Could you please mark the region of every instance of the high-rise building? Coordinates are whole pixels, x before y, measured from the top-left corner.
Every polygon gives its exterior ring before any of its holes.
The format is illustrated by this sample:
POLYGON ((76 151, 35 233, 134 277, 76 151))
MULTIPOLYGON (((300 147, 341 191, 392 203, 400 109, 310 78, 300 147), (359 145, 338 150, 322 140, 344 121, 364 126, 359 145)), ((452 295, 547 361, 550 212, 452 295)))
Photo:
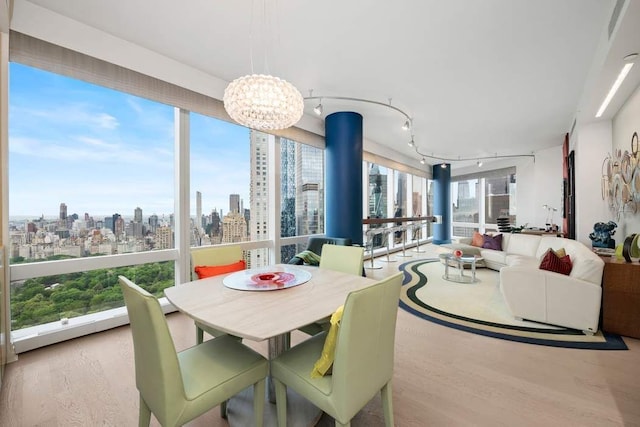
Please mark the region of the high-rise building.
POLYGON ((155 244, 155 249, 170 249, 174 247, 173 232, 171 228, 167 226, 162 226, 157 228, 155 236, 156 239, 155 244))
POLYGON ((150 232, 155 234, 159 224, 159 220, 157 215, 156 214, 152 214, 148 219, 149 228, 150 232))
POLYGON ((67 217, 67 206, 65 203, 61 203, 60 206, 59 219, 62 221, 66 221, 67 217))
POLYGON ((121 215, 117 213, 116 213, 112 215, 111 221, 111 225, 112 225, 111 229, 114 234, 118 235, 118 233, 116 231, 116 222, 120 217, 121 219, 121 215))
POLYGON ((229 197, 229 212, 232 213, 240 213, 240 198, 239 194, 230 194, 229 197))
POLYGON ((142 223, 142 210, 140 207, 136 207, 134 211, 134 222, 137 223, 142 223))
POLYGON ((376 164, 372 164, 369 173, 369 218, 387 218, 387 179, 386 168, 381 172, 380 167, 376 164))
POLYGON ((323 151, 314 147, 305 144, 295 143, 296 183, 296 207, 297 235, 302 235, 322 233, 324 230, 324 206, 323 151))
POLYGON ((104 228, 106 228, 112 231, 113 233, 114 228, 113 223, 114 225, 113 217, 105 217, 104 220, 104 228))
MULTIPOLYGON (((274 137, 268 134, 251 129, 250 136, 250 167, 251 171, 250 192, 250 203, 251 219, 249 227, 249 238, 253 241, 265 240, 269 238, 268 221, 268 148, 269 139, 274 137)), ((263 248, 250 251, 250 256, 248 262, 251 267, 261 267, 269 264, 268 253, 268 249, 263 248)))
POLYGON ((222 239, 222 235, 221 218, 219 213, 214 209, 211 213, 207 233, 210 237, 212 243, 220 243, 222 239))
MULTIPOLYGON (((281 205, 280 225, 281 227, 281 237, 291 237, 296 235, 296 179, 295 142, 281 138, 281 178, 280 183, 281 205)), ((284 259, 289 258, 298 252, 294 249, 292 254, 283 254, 284 259)))
POLYGON ((223 231, 222 236, 222 243, 235 243, 247 241, 247 224, 243 216, 236 212, 230 212, 222 220, 223 231))
POLYGON ((118 216, 114 221, 114 233, 118 239, 124 235, 125 233, 125 220, 119 214, 118 216))

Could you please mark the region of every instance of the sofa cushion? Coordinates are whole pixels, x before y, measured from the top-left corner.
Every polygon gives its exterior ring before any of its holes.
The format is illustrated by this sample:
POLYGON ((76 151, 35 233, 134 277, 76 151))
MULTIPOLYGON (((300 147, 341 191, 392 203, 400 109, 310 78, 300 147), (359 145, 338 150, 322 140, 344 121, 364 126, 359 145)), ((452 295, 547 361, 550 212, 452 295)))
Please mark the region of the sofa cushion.
MULTIPOLYGON (((517 233, 511 235, 507 246, 503 249, 510 254, 514 254, 534 257, 537 259, 541 256, 537 254, 540 243, 540 236, 521 234, 517 233)), ((546 246, 545 250, 550 246, 546 246)))
MULTIPOLYGON (((567 243, 572 241, 571 240, 564 238, 553 236, 542 236, 540 239, 539 245, 535 255, 537 259, 542 259, 548 249, 551 248, 557 252, 561 249, 566 249, 567 243)), ((571 257, 573 261, 573 256, 571 256, 571 257)))
POLYGON ((604 261, 598 256, 591 251, 591 249, 579 242, 571 240, 565 239, 566 243, 565 249, 567 253, 572 258, 573 266, 570 276, 576 278, 601 286, 602 277, 604 266, 604 261))
POLYGON ((505 258, 506 265, 512 267, 510 266, 526 267, 538 269, 540 263, 537 259, 532 257, 514 254, 507 254, 505 258))
POLYGON ((562 257, 558 256, 554 250, 550 248, 542 259, 539 268, 545 270, 554 272, 566 275, 569 275, 572 269, 572 263, 568 254, 562 257))
POLYGON ((494 236, 493 236, 485 234, 483 236, 483 243, 482 247, 487 249, 491 249, 499 251, 502 251, 502 234, 498 234, 494 236))
POLYGON ((498 251, 490 249, 481 249, 481 256, 488 262, 494 265, 497 264, 501 264, 502 266, 506 265, 506 261, 507 253, 502 251, 498 251))
POLYGON ((483 247, 484 239, 483 235, 480 233, 476 231, 477 232, 474 232, 471 243, 472 246, 481 247, 483 247))

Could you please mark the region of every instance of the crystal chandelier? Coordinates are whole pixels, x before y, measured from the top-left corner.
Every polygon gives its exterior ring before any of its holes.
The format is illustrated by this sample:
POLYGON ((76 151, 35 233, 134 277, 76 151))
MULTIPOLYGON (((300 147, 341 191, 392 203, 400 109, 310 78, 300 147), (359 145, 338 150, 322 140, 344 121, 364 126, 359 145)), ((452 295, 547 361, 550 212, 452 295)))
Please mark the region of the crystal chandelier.
POLYGON ((229 84, 225 90, 223 100, 225 109, 232 119, 243 125, 256 130, 276 130, 290 127, 299 121, 303 113, 304 104, 302 95, 293 85, 286 81, 270 75, 256 74, 251 74, 236 79, 229 84))

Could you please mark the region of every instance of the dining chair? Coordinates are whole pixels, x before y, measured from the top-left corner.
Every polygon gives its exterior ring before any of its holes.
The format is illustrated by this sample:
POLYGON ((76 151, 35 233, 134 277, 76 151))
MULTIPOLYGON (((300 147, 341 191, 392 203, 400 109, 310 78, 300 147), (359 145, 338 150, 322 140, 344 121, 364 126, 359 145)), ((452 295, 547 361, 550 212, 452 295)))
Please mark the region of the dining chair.
MULTIPOLYGON (((203 248, 191 249, 191 268, 192 280, 198 280, 199 277, 196 271, 196 266, 203 266, 216 267, 235 264, 238 261, 243 259, 243 253, 241 247, 236 245, 224 245, 220 246, 214 246, 203 248)), ((212 328, 197 321, 194 321, 196 328, 196 343, 199 344, 203 342, 205 332, 214 337, 224 335, 225 333, 214 328, 212 328)))
POLYGON ((367 288, 351 292, 347 297, 337 335, 332 373, 319 378, 311 378, 311 373, 323 350, 326 333, 318 334, 295 346, 271 361, 271 374, 275 384, 278 426, 286 427, 286 391, 288 386, 335 419, 335 426, 350 426, 351 419, 380 391, 386 427, 393 427, 392 383, 396 318, 403 273, 398 273, 367 288))
POLYGON ((253 384, 253 408, 255 425, 262 427, 265 395, 265 379, 268 372, 268 362, 264 357, 229 336, 223 336, 180 352, 176 351, 166 320, 157 299, 152 295, 123 276, 119 276, 119 282, 122 290, 130 321, 134 347, 136 386, 139 391, 139 426, 149 426, 152 412, 162 426, 180 426, 201 415, 253 384))
MULTIPOLYGON (((323 253, 323 249, 325 244, 333 245, 348 246, 352 246, 352 240, 349 238, 342 238, 322 236, 312 236, 308 239, 306 251, 311 251, 319 257, 321 257, 323 253)), ((305 264, 304 260, 300 256, 295 256, 289 260, 288 264, 295 264, 300 265, 305 264)))
MULTIPOLYGON (((360 275, 363 269, 364 247, 344 246, 329 244, 324 244, 322 247, 322 255, 319 266, 320 269, 327 269, 355 275, 360 275)), ((303 326, 299 330, 308 334, 313 335, 328 330, 330 325, 329 321, 331 317, 327 317, 316 322, 303 326)))
POLYGON ((356 246, 342 246, 330 244, 324 244, 322 247, 322 256, 320 260, 319 268, 334 270, 349 274, 360 275, 362 272, 363 266, 364 248, 356 246))

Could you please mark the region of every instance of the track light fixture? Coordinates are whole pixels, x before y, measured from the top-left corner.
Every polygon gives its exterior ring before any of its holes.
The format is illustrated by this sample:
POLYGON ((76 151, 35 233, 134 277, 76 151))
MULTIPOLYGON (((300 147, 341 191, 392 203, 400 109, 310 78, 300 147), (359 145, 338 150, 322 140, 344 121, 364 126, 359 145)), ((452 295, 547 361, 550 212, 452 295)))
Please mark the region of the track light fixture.
POLYGON ((316 115, 322 115, 323 111, 322 99, 320 102, 313 110, 316 115))
POLYGON ((314 96, 312 88, 309 91, 309 96, 304 98, 304 100, 319 100, 319 104, 312 110, 318 115, 322 115, 322 101, 327 99, 331 100, 335 100, 355 102, 373 104, 389 108, 398 112, 405 117, 405 121, 402 127, 403 130, 408 131, 412 129, 412 120, 408 113, 397 107, 391 105, 391 99, 389 99, 388 103, 359 98, 338 96, 314 96))
POLYGON ((446 156, 437 156, 432 153, 431 155, 422 153, 414 141, 413 126, 413 120, 411 116, 401 109, 391 104, 391 97, 387 103, 360 98, 337 96, 313 96, 313 89, 309 89, 309 96, 304 98, 304 100, 316 100, 319 102, 313 109, 314 113, 321 116, 323 112, 323 100, 333 100, 372 104, 380 106, 394 110, 403 115, 405 119, 401 129, 412 132, 411 139, 408 143, 409 147, 413 148, 416 153, 420 158, 420 164, 426 164, 428 158, 437 161, 442 162, 441 167, 446 169, 449 163, 458 161, 476 161, 477 167, 482 167, 484 159, 516 158, 523 157, 531 157, 535 160, 535 154, 529 154, 499 155, 491 156, 459 157, 455 158, 446 156))

